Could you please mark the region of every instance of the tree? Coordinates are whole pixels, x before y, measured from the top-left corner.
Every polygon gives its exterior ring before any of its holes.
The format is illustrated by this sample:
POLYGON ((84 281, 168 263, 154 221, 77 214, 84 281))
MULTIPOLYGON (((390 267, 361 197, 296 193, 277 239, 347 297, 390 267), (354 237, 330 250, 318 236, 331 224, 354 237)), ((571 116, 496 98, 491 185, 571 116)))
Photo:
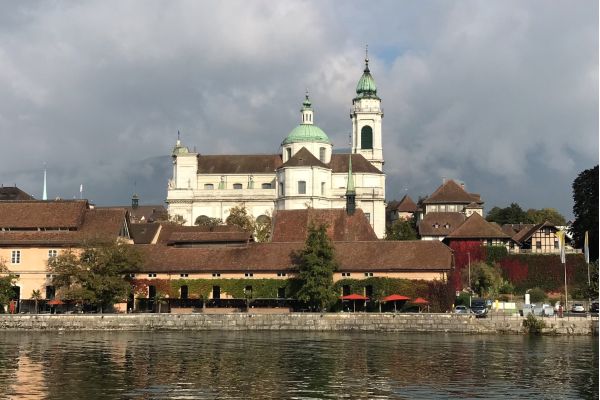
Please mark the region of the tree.
POLYGON ((169 217, 169 222, 173 224, 180 225, 185 225, 185 224, 187 221, 184 217, 178 214, 176 214, 169 217))
POLYGON ((31 299, 33 299, 35 303, 35 312, 37 315, 38 311, 38 303, 42 298, 41 291, 37 289, 32 290, 31 299))
POLYGON ((244 205, 239 205, 241 206, 236 206, 230 209, 230 213, 225 222, 228 225, 233 225, 238 226, 247 232, 252 233, 254 232, 255 226, 253 218, 248 212, 244 205))
POLYGON ((267 242, 271 240, 272 220, 269 215, 262 215, 257 218, 255 225, 255 230, 254 232, 256 242, 267 242))
POLYGON ((202 216, 197 217, 194 223, 195 225, 200 226, 205 226, 211 228, 211 229, 217 226, 222 224, 222 220, 219 218, 212 218, 205 215, 200 215, 202 216))
POLYGON ((337 269, 337 264, 334 258, 334 249, 331 241, 326 232, 326 225, 313 226, 315 225, 310 225, 304 249, 296 254, 299 281, 301 282, 300 288, 298 292, 298 299, 307 303, 312 308, 320 311, 328 308, 336 299, 336 294, 333 287, 333 274, 337 269))
POLYGON ((546 222, 546 221, 556 226, 565 226, 567 223, 565 217, 561 214, 554 208, 544 208, 540 209, 529 209, 526 213, 530 223, 536 224, 540 224, 546 222))
POLYGON ((598 260, 598 225, 599 221, 598 216, 598 204, 599 200, 598 193, 599 180, 598 165, 590 169, 582 171, 574 181, 572 185, 574 202, 573 211, 575 218, 571 228, 574 238, 577 247, 583 248, 585 231, 589 231, 589 240, 590 260, 598 260))
POLYGON ((5 305, 9 304, 14 295, 14 285, 17 279, 17 276, 11 273, 6 266, 2 260, 0 260, 0 313, 3 310, 5 305))
POLYGON ((386 229, 386 234, 385 239, 388 240, 417 240, 417 233, 414 227, 412 221, 403 219, 398 220, 394 221, 394 223, 386 229))
POLYGON ((468 284, 466 286, 471 288, 481 297, 497 293, 503 284, 503 278, 500 269, 496 266, 491 266, 483 262, 478 262, 470 265, 470 285, 469 282, 469 268, 464 268, 462 272, 462 280, 468 284))
POLYGON ((68 251, 48 260, 48 267, 53 275, 53 282, 57 289, 61 298, 86 302, 96 306, 102 311, 127 298, 131 290, 131 286, 126 274, 138 270, 142 262, 141 256, 133 246, 120 242, 114 243, 98 243, 85 245, 80 252, 68 251))
POLYGON ((589 264, 590 272, 590 285, 586 285, 586 293, 588 298, 595 299, 599 298, 599 265, 597 260, 589 264))
POLYGON ((489 211, 485 219, 490 222, 495 222, 501 225, 506 224, 510 224, 531 223, 529 217, 525 211, 516 203, 511 203, 510 206, 504 208, 494 207, 489 211))

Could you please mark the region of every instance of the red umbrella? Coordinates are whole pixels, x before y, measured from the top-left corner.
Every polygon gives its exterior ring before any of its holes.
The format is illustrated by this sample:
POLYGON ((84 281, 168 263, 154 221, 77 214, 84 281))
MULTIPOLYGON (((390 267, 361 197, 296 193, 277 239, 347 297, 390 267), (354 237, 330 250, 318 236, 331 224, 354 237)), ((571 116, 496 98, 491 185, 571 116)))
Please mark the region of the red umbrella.
POLYGON ((365 296, 364 296, 357 294, 349 294, 351 295, 342 296, 341 299, 344 300, 352 300, 353 302, 353 310, 355 313, 355 301, 357 300, 361 300, 365 301, 369 299, 365 296))
MULTIPOLYGON (((419 297, 413 301, 413 304, 423 305, 427 305, 428 307, 428 313, 429 311, 429 303, 426 299, 419 297)), ((420 306, 419 309, 420 311, 420 306)))
POLYGON ((367 300, 368 298, 364 296, 357 294, 349 294, 351 295, 342 296, 341 299, 344 300, 367 300))
POLYGON ((410 300, 410 298, 409 297, 396 294, 392 294, 382 299, 383 302, 393 301, 394 303, 394 312, 396 312, 397 311, 396 306, 396 301, 403 301, 410 300))
POLYGON ((382 299, 383 302, 393 301, 397 301, 410 300, 410 298, 409 297, 395 294, 392 294, 382 299))
POLYGON ((57 305, 62 305, 65 303, 59 299, 55 299, 57 298, 50 300, 47 304, 52 306, 57 305))

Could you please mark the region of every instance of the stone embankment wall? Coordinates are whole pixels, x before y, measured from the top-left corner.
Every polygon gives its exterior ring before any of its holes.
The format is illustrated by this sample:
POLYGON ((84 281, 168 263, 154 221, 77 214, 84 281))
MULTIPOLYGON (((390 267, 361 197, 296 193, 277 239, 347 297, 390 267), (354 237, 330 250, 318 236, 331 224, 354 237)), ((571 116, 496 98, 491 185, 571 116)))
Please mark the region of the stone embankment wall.
MULTIPOLYGON (((230 331, 259 330, 332 331, 359 331, 445 333, 480 334, 522 334, 527 333, 522 317, 501 317, 477 319, 472 316, 445 314, 331 313, 251 314, 245 313, 219 314, 134 314, 118 315, 114 314, 96 315, 0 315, 0 330, 65 331, 105 330, 126 331, 177 330, 226 330, 230 331)), ((541 333, 548 334, 573 335, 598 335, 598 318, 581 318, 544 318, 547 327, 541 333)))

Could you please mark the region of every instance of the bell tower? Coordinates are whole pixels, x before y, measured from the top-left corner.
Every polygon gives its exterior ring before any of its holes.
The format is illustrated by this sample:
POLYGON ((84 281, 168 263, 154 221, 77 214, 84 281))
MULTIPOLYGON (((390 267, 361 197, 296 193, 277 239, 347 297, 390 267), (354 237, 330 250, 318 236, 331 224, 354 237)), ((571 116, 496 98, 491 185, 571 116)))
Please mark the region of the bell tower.
POLYGON ((381 100, 377 95, 377 90, 376 85, 369 68, 368 48, 367 48, 365 60, 365 68, 356 88, 356 97, 352 100, 353 105, 351 111, 350 116, 352 123, 352 153, 357 153, 361 154, 377 168, 382 171, 384 162, 383 156, 382 139, 382 125, 383 111, 381 108, 381 100))

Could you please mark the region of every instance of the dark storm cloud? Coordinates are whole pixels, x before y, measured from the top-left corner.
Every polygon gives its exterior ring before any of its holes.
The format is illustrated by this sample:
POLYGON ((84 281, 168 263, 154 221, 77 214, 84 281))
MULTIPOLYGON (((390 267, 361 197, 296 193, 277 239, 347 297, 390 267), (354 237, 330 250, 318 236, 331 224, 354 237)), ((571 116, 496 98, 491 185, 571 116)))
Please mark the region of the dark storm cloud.
POLYGON ((408 193, 415 197, 433 192, 443 176, 465 180, 469 189, 482 194, 488 208, 517 201, 526 207, 554 207, 567 214, 571 213, 570 184, 579 171, 598 163, 598 27, 596 2, 383 2, 368 6, 361 2, 328 3, 312 2, 228 2, 224 3, 131 1, 127 2, 74 2, 5 3, 0 18, 0 183, 15 184, 40 197, 43 163, 49 168, 49 196, 76 197, 82 182, 85 194, 100 204, 126 204, 135 189, 145 201, 163 202, 171 166, 168 157, 179 129, 185 143, 204 153, 271 153, 279 150, 279 143, 298 122, 298 107, 307 86, 316 109, 315 121, 329 134, 337 147, 346 147, 350 126, 348 114, 355 85, 361 73, 364 43, 370 44, 373 71, 385 109, 384 138, 389 199, 408 193))

